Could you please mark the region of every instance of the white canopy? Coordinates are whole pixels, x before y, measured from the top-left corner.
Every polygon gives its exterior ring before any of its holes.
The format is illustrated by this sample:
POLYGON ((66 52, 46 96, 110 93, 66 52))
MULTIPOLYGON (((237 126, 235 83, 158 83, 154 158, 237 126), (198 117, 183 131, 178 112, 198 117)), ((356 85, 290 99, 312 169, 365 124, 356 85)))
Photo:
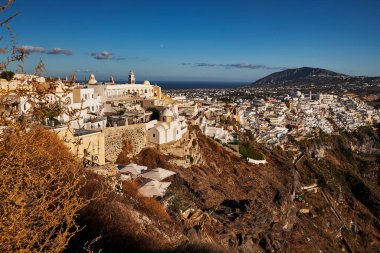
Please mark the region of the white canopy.
POLYGON ((157 168, 145 173, 140 175, 141 177, 154 180, 160 181, 171 176, 176 174, 175 172, 161 168, 157 168))
POLYGON ((168 182, 161 182, 154 180, 152 180, 143 186, 138 190, 141 195, 145 197, 163 197, 165 194, 167 189, 170 185, 172 183, 168 182))
POLYGON ((136 164, 132 163, 127 165, 119 171, 120 173, 125 174, 131 173, 131 174, 135 175, 139 175, 143 172, 147 170, 147 167, 145 166, 140 166, 136 164))

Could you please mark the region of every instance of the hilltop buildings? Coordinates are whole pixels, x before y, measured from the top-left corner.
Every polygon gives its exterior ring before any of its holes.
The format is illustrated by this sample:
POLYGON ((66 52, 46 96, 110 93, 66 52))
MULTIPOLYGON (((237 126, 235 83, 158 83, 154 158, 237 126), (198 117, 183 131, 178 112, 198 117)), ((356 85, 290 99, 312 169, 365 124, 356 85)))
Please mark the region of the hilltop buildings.
POLYGON ((52 83, 41 77, 25 75, 15 75, 14 81, 1 80, 1 89, 7 92, 11 106, 5 109, 11 111, 14 116, 32 117, 32 109, 44 105, 49 105, 51 112, 48 112, 48 117, 44 119, 44 124, 48 127, 55 130, 66 142, 72 151, 89 164, 103 165, 107 162, 105 156, 105 146, 107 142, 102 131, 107 128, 123 127, 136 124, 145 125, 146 137, 135 137, 147 139, 141 142, 159 145, 179 140, 187 131, 187 125, 183 116, 179 116, 177 102, 168 97, 163 96, 159 86, 153 85, 147 80, 140 84, 136 82, 134 71, 130 71, 128 83, 122 84, 117 84, 113 81, 106 83, 99 83, 92 73, 87 83, 69 83, 59 79, 52 83), (39 96, 35 86, 44 87, 44 96, 39 96), (157 110, 158 118, 154 119, 152 110, 157 110), (19 89, 24 89, 24 93, 16 93, 19 89))
POLYGON ((133 71, 130 71, 128 84, 116 84, 112 82, 110 83, 98 83, 96 80, 94 75, 92 74, 88 82, 88 87, 94 89, 94 94, 101 97, 106 100, 125 98, 131 95, 136 95, 142 98, 148 99, 149 98, 157 99, 161 99, 161 87, 155 85, 151 85, 149 81, 145 80, 142 84, 136 84, 135 76, 133 71))
MULTIPOLYGON (((50 85, 43 78, 19 75, 12 81, 1 80, 2 89, 8 91, 9 105, 5 110, 16 111, 15 115, 28 117, 30 109, 40 103, 48 102, 58 106, 59 110, 53 111, 45 120, 45 125, 56 130, 65 126, 71 129, 72 135, 69 139, 81 140, 87 147, 81 146, 76 155, 99 165, 107 162, 107 158, 103 158, 103 146, 110 142, 107 138, 112 138, 112 134, 107 136, 102 136, 106 129, 126 129, 130 126, 139 125, 139 135, 134 138, 144 139, 136 144, 140 147, 161 145, 179 141, 185 136, 188 130, 186 120, 198 125, 204 134, 224 144, 237 144, 237 134, 249 133, 251 139, 271 147, 278 145, 289 149, 291 141, 314 137, 322 133, 333 134, 341 130, 352 131, 364 126, 380 122, 380 112, 356 97, 319 92, 306 94, 298 91, 283 93, 276 91, 269 97, 264 91, 260 97, 254 97, 252 90, 197 90, 181 92, 172 92, 170 96, 162 94, 161 87, 151 84, 147 80, 142 83, 136 83, 135 73, 130 71, 128 83, 116 85, 114 81, 103 83, 98 82, 92 73, 87 83, 68 83, 58 79, 50 89, 51 93, 46 95, 47 101, 39 101, 37 96, 33 96, 35 87, 30 82, 37 83, 41 88, 50 85), (25 91, 21 97, 13 92, 21 88, 25 91)), ((122 149, 122 143, 119 139, 118 149, 122 149)), ((118 138, 124 138, 121 134, 118 138)))
POLYGON ((191 101, 196 102, 200 105, 199 112, 194 121, 198 123, 204 134, 223 143, 228 143, 228 136, 233 134, 233 129, 249 134, 256 142, 272 147, 278 145, 286 149, 292 149, 291 140, 300 140, 304 138, 313 138, 321 134, 336 134, 340 131, 353 131, 362 126, 366 126, 380 122, 380 111, 368 105, 357 97, 320 92, 313 93, 309 92, 305 94, 299 91, 281 92, 281 87, 269 91, 265 88, 218 89, 180 90, 173 90, 169 94, 174 97, 186 97, 185 101, 191 101))

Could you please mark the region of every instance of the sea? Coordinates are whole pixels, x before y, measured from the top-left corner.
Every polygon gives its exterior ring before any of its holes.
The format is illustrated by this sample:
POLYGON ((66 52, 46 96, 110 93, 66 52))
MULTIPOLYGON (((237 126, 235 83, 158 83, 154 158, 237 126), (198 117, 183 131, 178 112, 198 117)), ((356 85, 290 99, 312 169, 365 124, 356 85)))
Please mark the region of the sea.
POLYGON ((151 84, 156 84, 160 86, 163 90, 174 89, 215 89, 232 88, 241 87, 247 85, 247 83, 241 82, 226 82, 204 81, 159 81, 157 82, 151 82, 151 84))
MULTIPOLYGON (((247 82, 228 82, 218 81, 220 82, 212 81, 151 81, 149 82, 153 85, 159 85, 163 90, 176 89, 220 89, 235 88, 249 85, 249 83, 247 82)), ((127 83, 127 81, 126 81, 120 80, 122 81, 117 81, 117 83, 127 83)), ((136 81, 136 83, 144 83, 141 81, 136 81)), ((108 82, 106 81, 99 81, 102 82, 108 82)), ((83 81, 84 83, 87 81, 83 81)))

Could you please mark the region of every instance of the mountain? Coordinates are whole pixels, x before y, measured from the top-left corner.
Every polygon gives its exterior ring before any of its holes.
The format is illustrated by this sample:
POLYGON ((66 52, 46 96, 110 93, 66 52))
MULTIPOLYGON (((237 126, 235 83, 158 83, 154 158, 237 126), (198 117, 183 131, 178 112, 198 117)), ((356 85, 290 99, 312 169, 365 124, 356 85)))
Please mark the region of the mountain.
POLYGON ((300 67, 302 68, 288 69, 274 73, 267 76, 261 79, 260 79, 253 83, 254 85, 275 84, 287 82, 291 82, 296 81, 308 79, 318 79, 322 78, 324 79, 328 78, 337 79, 347 78, 348 76, 343 74, 334 72, 329 70, 318 68, 304 67, 300 67))

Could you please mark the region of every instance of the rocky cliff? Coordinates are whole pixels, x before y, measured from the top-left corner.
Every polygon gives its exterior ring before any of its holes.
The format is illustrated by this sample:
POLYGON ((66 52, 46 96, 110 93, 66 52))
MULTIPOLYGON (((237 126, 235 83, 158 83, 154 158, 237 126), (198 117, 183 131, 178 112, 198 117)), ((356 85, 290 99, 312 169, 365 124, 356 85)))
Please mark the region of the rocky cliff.
MULTIPOLYGON (((297 164, 280 149, 269 150, 253 142, 254 146, 264 154, 268 163, 264 165, 253 165, 246 162, 234 152, 203 135, 197 127, 191 127, 188 136, 171 148, 147 148, 131 158, 132 161, 150 168, 163 167, 177 172, 167 196, 171 196, 166 202, 169 218, 152 213, 149 208, 141 208, 141 202, 147 202, 129 193, 128 186, 124 188, 124 200, 114 197, 110 206, 122 222, 114 224, 112 231, 100 229, 106 222, 99 224, 92 220, 83 222, 98 229, 99 233, 106 233, 106 239, 99 239, 99 246, 105 253, 115 249, 115 245, 121 245, 123 249, 136 249, 144 251, 175 252, 332 252, 344 250, 350 252, 376 252, 380 246, 379 199, 379 174, 377 152, 380 141, 376 131, 369 129, 363 129, 358 133, 350 134, 344 133, 340 136, 321 136, 320 138, 299 143, 302 147, 304 154, 297 164), (135 243, 141 243, 133 232, 125 234, 119 228, 123 224, 132 224, 143 238, 151 239, 151 244, 141 248, 124 242, 131 240, 135 243), (140 223, 135 217, 139 217, 145 221, 140 223), (108 232, 116 239, 109 239, 108 232), (119 215, 122 210, 127 216, 119 215), (182 146, 184 151, 178 152, 182 146)), ((109 215, 107 210, 102 214, 103 220, 109 215)), ((103 210, 107 205, 108 199, 103 205, 103 210)))

